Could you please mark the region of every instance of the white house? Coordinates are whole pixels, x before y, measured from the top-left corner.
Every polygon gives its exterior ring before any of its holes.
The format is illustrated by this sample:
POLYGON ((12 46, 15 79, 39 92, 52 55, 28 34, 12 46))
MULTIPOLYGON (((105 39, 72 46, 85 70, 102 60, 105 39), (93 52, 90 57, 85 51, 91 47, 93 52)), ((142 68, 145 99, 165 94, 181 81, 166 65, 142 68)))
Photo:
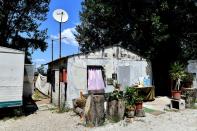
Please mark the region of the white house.
MULTIPOLYGON (((91 88, 104 88, 105 93, 111 92, 114 90, 113 83, 115 81, 121 85, 121 90, 124 90, 125 86, 130 86, 134 84, 139 84, 139 82, 143 82, 144 78, 146 78, 150 81, 146 84, 152 85, 151 79, 152 75, 151 63, 147 60, 139 56, 134 53, 119 46, 111 46, 104 49, 96 50, 93 52, 77 54, 65 57, 60 60, 62 61, 55 60, 53 67, 57 67, 61 61, 61 65, 67 69, 67 81, 66 100, 69 107, 72 107, 72 100, 79 97, 81 92, 86 95, 91 88), (102 71, 102 79, 98 74, 96 75, 90 73, 92 69, 94 69, 102 71), (98 87, 98 80, 100 85, 98 87)), ((48 65, 52 65, 49 62, 48 65)), ((59 85, 57 83, 53 85, 59 85)), ((56 91, 59 89, 55 89, 56 91)))

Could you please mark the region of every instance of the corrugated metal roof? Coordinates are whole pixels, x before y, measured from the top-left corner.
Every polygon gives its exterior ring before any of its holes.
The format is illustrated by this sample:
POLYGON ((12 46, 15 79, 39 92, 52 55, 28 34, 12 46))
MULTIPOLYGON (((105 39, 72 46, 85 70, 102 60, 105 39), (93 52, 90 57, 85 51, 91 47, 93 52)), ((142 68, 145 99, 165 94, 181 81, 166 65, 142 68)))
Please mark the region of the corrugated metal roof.
MULTIPOLYGON (((103 48, 99 48, 88 52, 75 54, 66 56, 61 58, 61 60, 64 59, 68 59, 68 58, 82 55, 87 55, 91 53, 93 53, 97 51, 102 51, 100 50, 108 49, 114 47, 119 47, 124 49, 135 54, 139 56, 138 54, 134 52, 127 49, 120 45, 111 45, 113 46, 108 46, 103 48)), ((57 62, 59 59, 59 58, 55 60, 54 59, 53 63, 57 62)), ((47 65, 51 63, 52 63, 52 61, 45 64, 46 65, 47 65)))

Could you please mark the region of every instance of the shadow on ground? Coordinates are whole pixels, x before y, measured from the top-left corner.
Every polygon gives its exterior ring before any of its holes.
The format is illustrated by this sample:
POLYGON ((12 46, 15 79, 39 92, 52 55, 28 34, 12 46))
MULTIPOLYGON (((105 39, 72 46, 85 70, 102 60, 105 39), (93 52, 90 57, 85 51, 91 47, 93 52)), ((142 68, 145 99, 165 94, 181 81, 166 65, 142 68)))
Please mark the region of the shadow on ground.
POLYGON ((38 109, 38 108, 35 102, 32 98, 25 98, 23 102, 23 106, 17 107, 16 107, 0 108, 0 119, 9 118, 24 116, 30 115, 31 114, 37 111, 38 109))

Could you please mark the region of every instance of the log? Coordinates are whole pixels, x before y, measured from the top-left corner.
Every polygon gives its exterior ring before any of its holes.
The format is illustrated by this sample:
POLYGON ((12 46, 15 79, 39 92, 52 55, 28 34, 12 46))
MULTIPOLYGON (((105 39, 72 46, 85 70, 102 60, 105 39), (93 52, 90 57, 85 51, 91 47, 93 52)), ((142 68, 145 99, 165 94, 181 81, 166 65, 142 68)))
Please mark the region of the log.
POLYGON ((85 116, 85 120, 86 126, 92 127, 96 126, 100 126, 103 125, 104 121, 105 121, 104 106, 104 95, 89 95, 86 102, 84 114, 85 116))
POLYGON ((125 104, 123 100, 121 98, 120 100, 116 100, 108 101, 107 106, 107 119, 111 120, 112 121, 117 122, 121 120, 123 120, 125 111, 125 104))
POLYGON ((74 108, 74 112, 81 116, 83 116, 84 110, 78 107, 76 108, 74 108))

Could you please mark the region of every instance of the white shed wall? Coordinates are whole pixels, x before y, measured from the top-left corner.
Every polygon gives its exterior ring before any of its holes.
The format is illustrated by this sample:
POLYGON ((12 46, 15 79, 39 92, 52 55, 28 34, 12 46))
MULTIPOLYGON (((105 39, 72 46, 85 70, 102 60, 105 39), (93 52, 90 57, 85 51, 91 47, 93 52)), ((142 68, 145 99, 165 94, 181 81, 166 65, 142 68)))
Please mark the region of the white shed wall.
MULTIPOLYGON (((10 50, 6 48, 1 48, 0 46, 0 72, 0 107, 2 107, 7 104, 4 102, 9 102, 16 101, 22 104, 22 98, 23 84, 24 66, 24 53, 19 51, 12 50, 12 49, 10 50), (3 103, 2 105, 1 103, 2 101, 3 103)), ((11 104, 10 106, 12 106, 11 104)))
MULTIPOLYGON (((80 55, 68 58, 67 69, 68 80, 67 83, 67 103, 71 108, 72 106, 72 99, 78 98, 80 96, 80 92, 81 90, 84 94, 88 93, 87 88, 87 66, 93 65, 102 66, 104 67, 105 73, 106 78, 112 78, 112 73, 117 73, 118 77, 118 81, 120 81, 121 77, 120 79, 118 72, 119 67, 125 66, 129 66, 130 70, 130 72, 125 72, 130 75, 129 84, 128 86, 132 85, 138 81, 138 77, 147 76, 147 75, 152 76, 152 73, 150 65, 146 60, 126 50, 119 47, 111 47, 113 48, 108 48, 103 51, 99 51, 85 55, 80 55)), ((112 92, 114 88, 113 87, 112 85, 107 85, 107 81, 106 83, 106 87, 105 92, 112 92)), ((124 77, 123 75, 122 78, 124 77)))

